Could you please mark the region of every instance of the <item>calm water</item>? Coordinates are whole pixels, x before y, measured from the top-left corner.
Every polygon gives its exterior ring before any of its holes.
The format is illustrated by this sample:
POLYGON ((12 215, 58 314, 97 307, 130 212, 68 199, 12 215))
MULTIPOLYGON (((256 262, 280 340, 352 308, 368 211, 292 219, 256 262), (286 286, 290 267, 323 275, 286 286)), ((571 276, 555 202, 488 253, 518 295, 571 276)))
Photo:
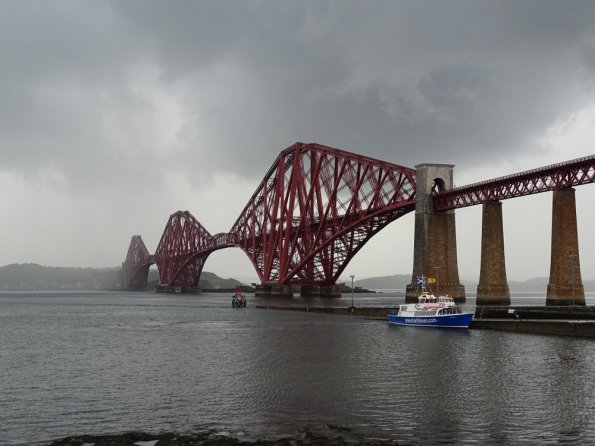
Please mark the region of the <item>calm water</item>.
MULTIPOLYGON (((594 340, 474 330, 454 331, 390 326, 384 322, 320 314, 255 309, 254 305, 264 301, 248 296, 248 309, 232 309, 229 295, 188 296, 135 293, 0 294, 0 445, 42 444, 56 438, 78 434, 112 433, 130 430, 188 430, 212 427, 246 439, 291 434, 308 429, 324 431, 327 425, 351 428, 353 438, 376 437, 396 439, 406 444, 595 444, 595 344, 594 340)), ((355 305, 396 304, 401 300, 387 293, 373 296, 355 295, 355 305)), ((350 305, 348 297, 328 305, 350 305)), ((296 298, 287 305, 303 304, 303 299, 296 298)))

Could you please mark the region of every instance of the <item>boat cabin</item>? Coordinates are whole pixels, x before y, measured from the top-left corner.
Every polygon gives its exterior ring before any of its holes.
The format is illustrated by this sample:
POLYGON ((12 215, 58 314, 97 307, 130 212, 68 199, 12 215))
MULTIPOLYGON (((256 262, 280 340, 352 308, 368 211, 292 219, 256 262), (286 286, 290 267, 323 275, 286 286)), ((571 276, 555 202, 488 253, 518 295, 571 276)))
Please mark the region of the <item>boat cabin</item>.
POLYGON ((454 298, 449 295, 440 296, 436 297, 436 296, 427 292, 422 292, 418 297, 418 303, 437 303, 441 304, 445 306, 455 306, 454 298))
POLYGON ((453 297, 449 295, 444 295, 446 296, 442 296, 438 297, 438 303, 443 304, 441 305, 449 307, 453 307, 455 306, 455 302, 453 297))

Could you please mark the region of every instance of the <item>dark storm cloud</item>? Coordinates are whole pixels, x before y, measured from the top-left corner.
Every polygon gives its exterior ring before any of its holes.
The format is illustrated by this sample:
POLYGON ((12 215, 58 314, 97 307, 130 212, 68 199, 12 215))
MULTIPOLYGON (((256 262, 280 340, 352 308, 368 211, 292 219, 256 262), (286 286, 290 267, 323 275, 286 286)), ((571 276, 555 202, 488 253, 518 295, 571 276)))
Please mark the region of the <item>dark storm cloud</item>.
POLYGON ((259 179, 280 151, 298 140, 340 147, 406 165, 428 162, 478 163, 516 152, 542 150, 535 140, 550 126, 593 101, 595 3, 590 2, 526 1, 522 2, 430 1, 401 2, 389 1, 361 2, 344 0, 292 2, 262 1, 116 1, 1 2, 0 7, 0 138, 1 168, 33 175, 41 169, 53 168, 75 184, 93 184, 109 178, 112 184, 158 183, 162 172, 180 171, 194 180, 221 172, 238 172, 259 179))

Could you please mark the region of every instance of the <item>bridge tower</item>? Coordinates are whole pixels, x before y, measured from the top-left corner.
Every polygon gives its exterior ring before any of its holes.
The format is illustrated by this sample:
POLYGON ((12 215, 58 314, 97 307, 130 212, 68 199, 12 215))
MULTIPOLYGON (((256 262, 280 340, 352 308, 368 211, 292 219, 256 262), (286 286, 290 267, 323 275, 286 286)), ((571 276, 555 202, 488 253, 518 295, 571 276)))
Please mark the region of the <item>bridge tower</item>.
POLYGON ((433 287, 434 293, 449 294, 458 302, 465 302, 465 290, 459 279, 457 256, 455 216, 454 210, 434 212, 432 197, 432 192, 441 192, 453 188, 453 171, 454 165, 442 164, 421 164, 416 166, 416 199, 415 218, 414 259, 412 281, 406 288, 406 302, 416 302, 418 293, 417 277, 423 275, 437 278, 437 282, 433 287))
POLYGON ((154 258, 149 252, 144 243, 140 235, 134 235, 131 240, 126 258, 122 265, 122 288, 128 290, 144 290, 147 285, 148 274, 150 266, 155 263, 154 258))

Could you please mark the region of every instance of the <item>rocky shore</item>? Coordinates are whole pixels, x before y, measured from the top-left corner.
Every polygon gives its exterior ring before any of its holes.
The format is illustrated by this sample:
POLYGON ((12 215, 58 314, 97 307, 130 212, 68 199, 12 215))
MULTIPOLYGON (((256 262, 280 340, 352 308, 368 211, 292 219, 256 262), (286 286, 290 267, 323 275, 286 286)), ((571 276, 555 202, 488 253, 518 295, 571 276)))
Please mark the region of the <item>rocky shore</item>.
POLYGON ((379 439, 359 439, 352 436, 349 428, 338 428, 328 435, 310 432, 302 432, 292 437, 287 437, 272 439, 241 440, 227 435, 211 431, 192 433, 159 433, 155 434, 142 432, 131 432, 109 435, 81 435, 69 437, 53 441, 49 446, 200 446, 303 446, 307 445, 314 446, 339 446, 356 445, 373 446, 398 445, 399 443, 393 440, 379 439), (337 434, 336 430, 343 431, 344 435, 337 434))

